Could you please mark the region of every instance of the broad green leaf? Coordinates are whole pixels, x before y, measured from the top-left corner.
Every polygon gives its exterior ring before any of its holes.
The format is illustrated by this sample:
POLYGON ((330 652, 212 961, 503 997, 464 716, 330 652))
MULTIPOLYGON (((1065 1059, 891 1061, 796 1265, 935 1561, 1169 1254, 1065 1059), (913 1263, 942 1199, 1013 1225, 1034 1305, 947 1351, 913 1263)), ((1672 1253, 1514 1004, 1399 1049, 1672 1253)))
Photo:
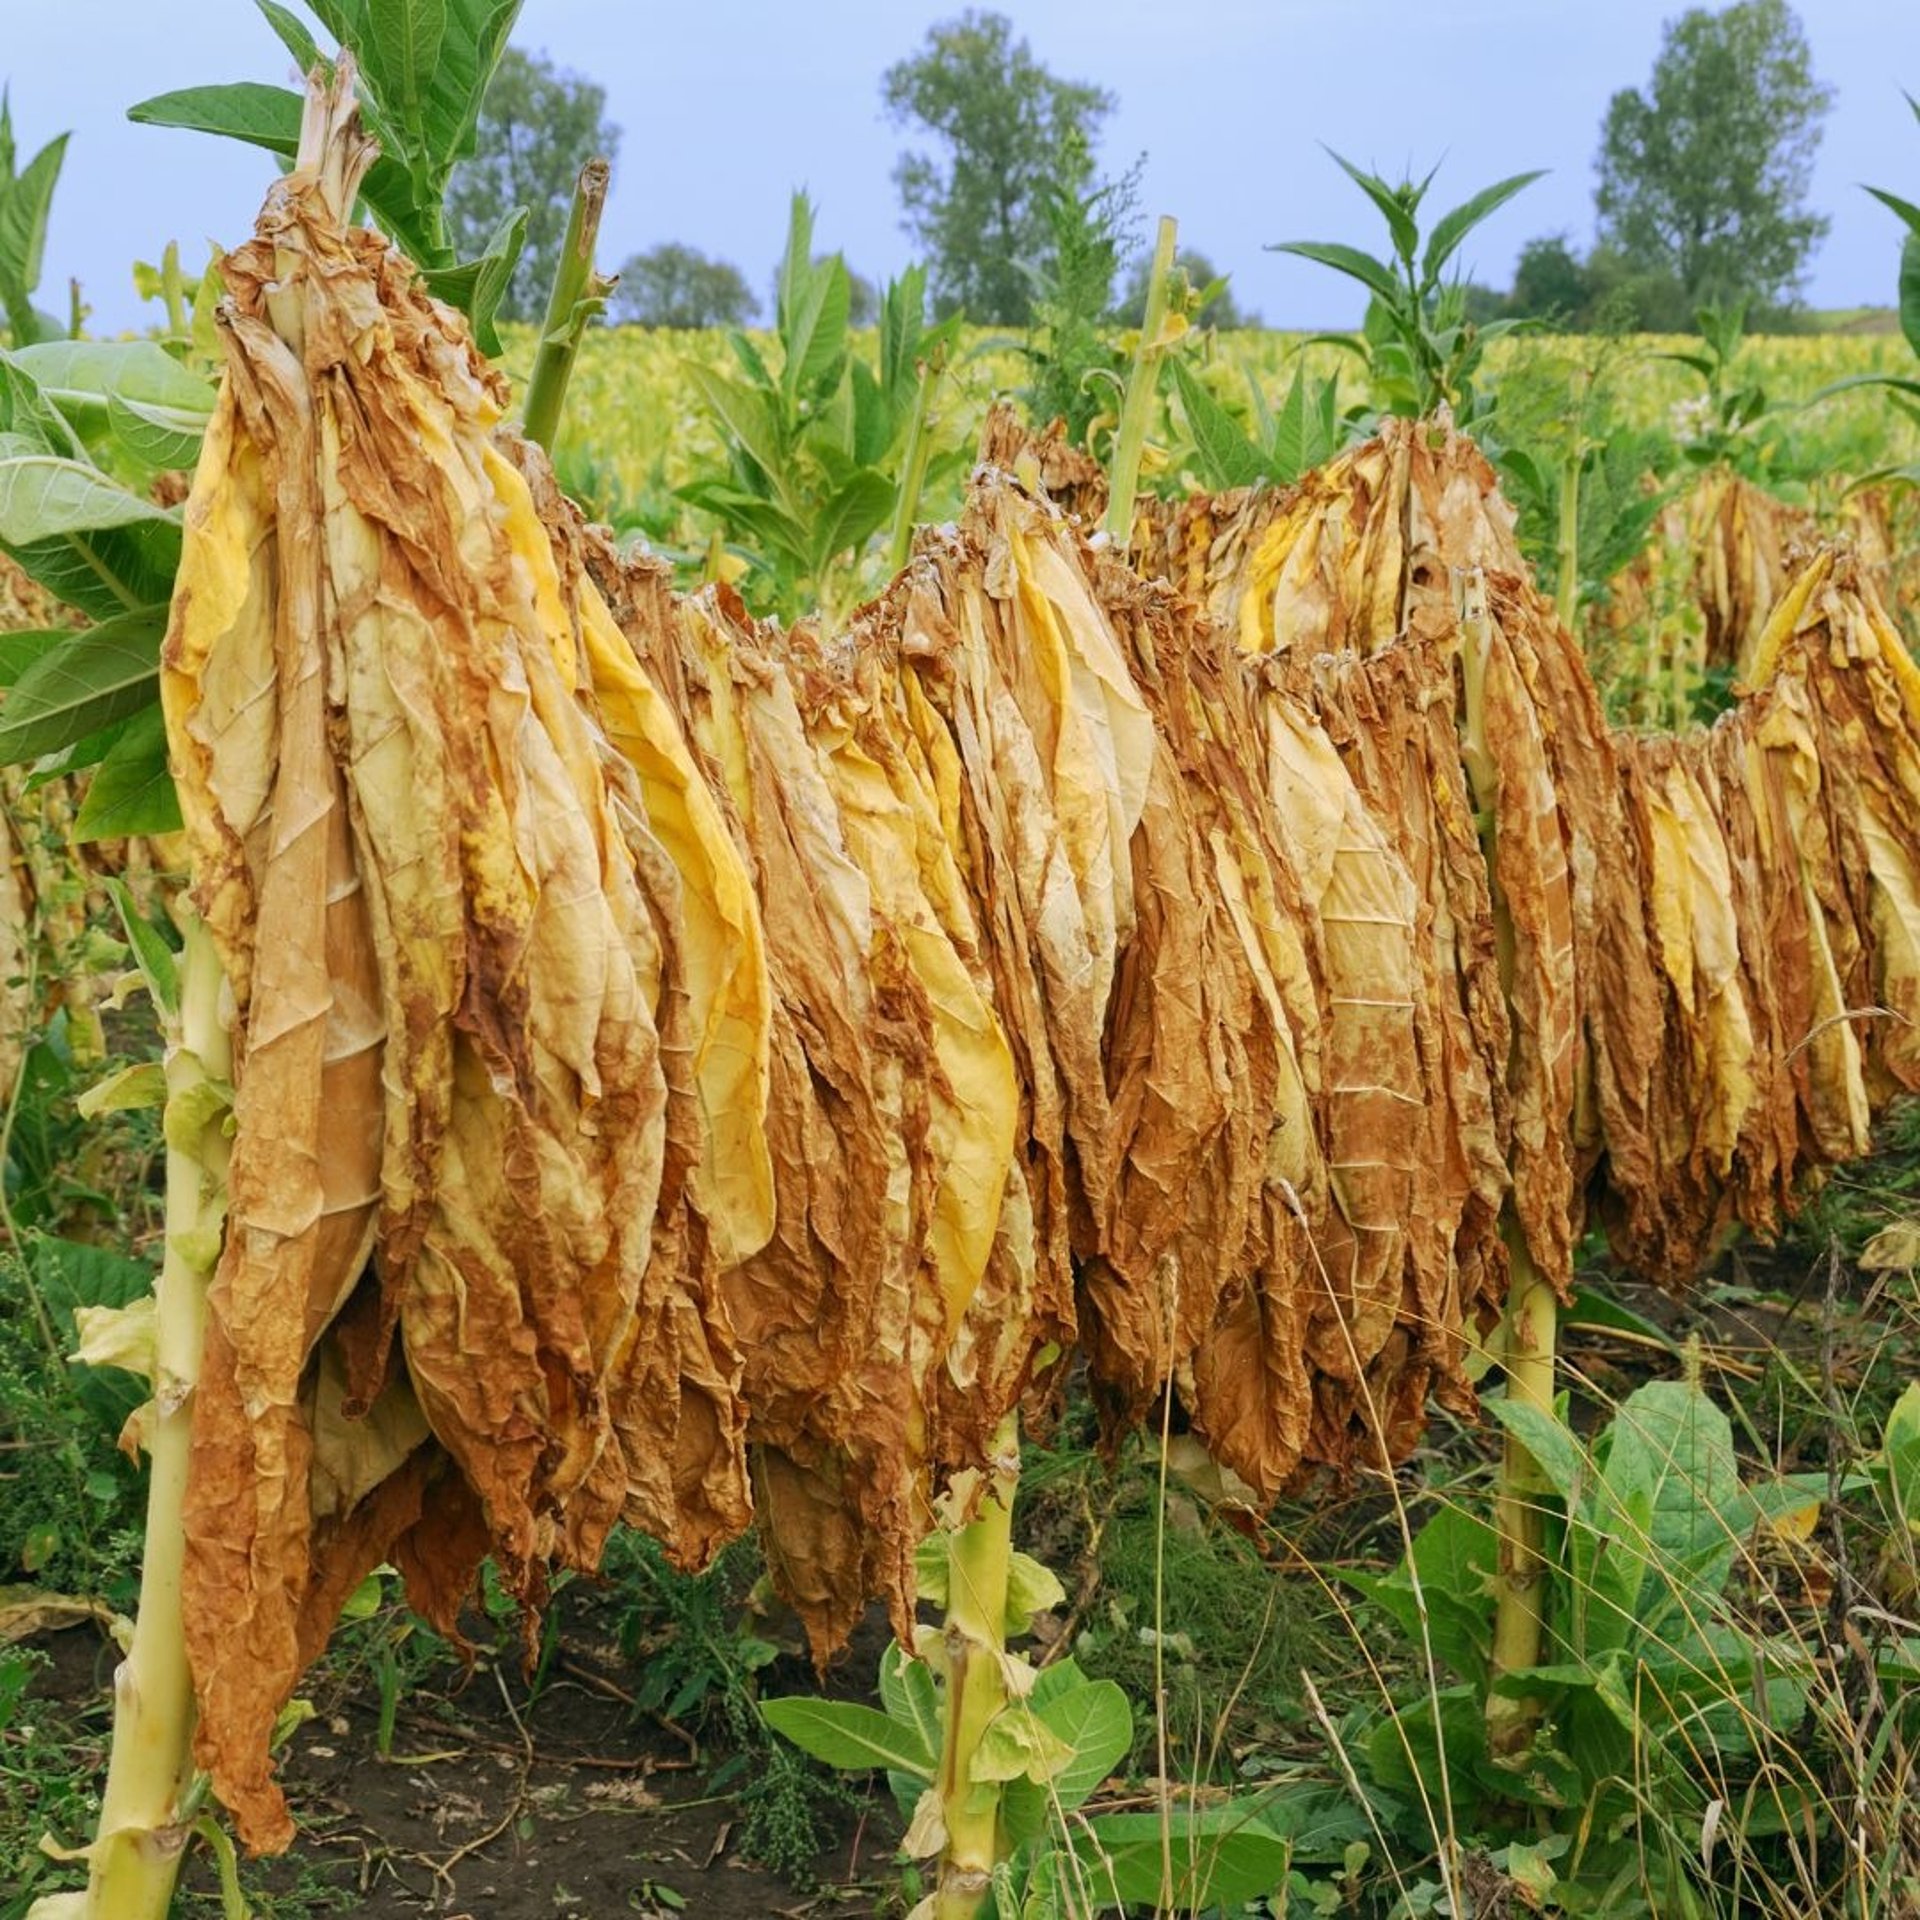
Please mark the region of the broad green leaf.
POLYGON ((159 680, 159 640, 164 625, 154 612, 138 612, 78 631, 63 645, 46 650, 15 682, 0 712, 0 766, 8 766, 58 751, 153 702, 159 680))
POLYGON ((503 352, 496 324, 497 312, 525 243, 529 214, 526 208, 516 208, 498 224, 480 258, 449 268, 426 269, 422 275, 433 295, 467 314, 478 345, 491 358, 503 352))
POLYGON ((1284 1882, 1290 1863, 1289 1843, 1238 1808, 1174 1809, 1166 1839, 1172 1867, 1171 1905, 1163 1903, 1163 1835, 1160 1817, 1153 1813, 1102 1815, 1069 1831, 1088 1895, 1098 1909, 1139 1905, 1159 1913, 1196 1914, 1206 1910, 1228 1910, 1271 1893, 1284 1882))
POLYGON ((1071 1758, 1051 1782, 1052 1795, 1062 1809, 1069 1812, 1081 1806, 1125 1759, 1132 1746, 1133 1717, 1125 1691, 1111 1680, 1084 1683, 1033 1707, 1036 1714, 1071 1751, 1071 1758))
POLYGON ((1323 142, 1323 149, 1366 194, 1387 221, 1393 246, 1397 254, 1411 265, 1418 245, 1418 227, 1414 216, 1393 188, 1385 181, 1360 169, 1323 142))
POLYGON ((1894 1511, 1913 1530, 1920 1533, 1920 1381, 1909 1384, 1889 1414, 1884 1433, 1880 1459, 1884 1467, 1889 1498, 1894 1511))
POLYGON ((1898 278, 1898 308, 1902 332, 1913 352, 1920 356, 1920 229, 1908 235, 1903 243, 1898 278))
POLYGON ((1299 241, 1271 244, 1266 250, 1286 253, 1315 261, 1361 282, 1390 305, 1397 307, 1406 296, 1406 291, 1388 265, 1355 248, 1338 243, 1299 241))
POLYGON ((1488 1399, 1482 1404, 1525 1447, 1560 1499, 1570 1507, 1577 1503, 1581 1491, 1592 1476, 1591 1462, 1580 1442, 1561 1420, 1529 1403, 1501 1397, 1488 1399))
POLYGON ((167 600, 178 568, 181 536, 178 521, 165 520, 23 543, 0 542, 26 574, 55 597, 94 620, 105 620, 167 600))
POLYGON ((155 473, 191 469, 197 462, 204 434, 204 423, 169 409, 157 408, 115 397, 108 402, 107 421, 115 441, 135 461, 155 473))
POLYGON ((687 370, 707 406, 719 419, 738 448, 762 473, 769 485, 784 496, 786 458, 778 422, 765 396, 696 364, 688 363, 687 370))
POLYGON ((1920 207, 1896 194, 1874 186, 1869 186, 1864 189, 1895 213, 1906 224, 1913 234, 1920 235, 1920 207))
POLYGON ((297 153, 303 107, 301 97, 288 89, 247 81, 181 89, 154 96, 129 108, 128 118, 137 123, 211 133, 237 139, 290 159, 297 153))
POLYGON ((45 398, 72 418, 76 412, 104 414, 113 399, 202 424, 212 415, 217 391, 151 340, 108 341, 64 340, 21 348, 6 357, 32 378, 45 398))
POLYGON ((330 57, 324 54, 303 20, 276 0, 255 0, 256 5, 292 57, 299 72, 304 76, 310 74, 317 65, 330 64, 330 57))
POLYGON ((835 1768, 854 1771, 887 1768, 931 1780, 938 1757, 916 1726, 896 1721, 884 1713, 861 1704, 798 1696, 762 1701, 759 1709, 767 1725, 805 1752, 835 1768))
POLYGON ((0 711, 0 766, 35 760, 124 719, 155 700, 163 619, 151 611, 128 615, 73 633, 64 645, 44 652, 11 688, 0 711))
POLYGON ((368 30, 358 45, 367 78, 376 88, 384 109, 410 137, 409 149, 424 156, 433 150, 428 125, 427 100, 447 28, 446 0, 381 0, 367 15, 368 30))
POLYGON ((446 0, 446 16, 441 50, 427 98, 427 128, 431 153, 443 177, 455 162, 472 152, 482 101, 519 15, 522 0, 446 0))
POLYGON ((1010 1638, 1029 1632, 1034 1615, 1062 1605, 1067 1597, 1058 1576, 1037 1558, 1017 1550, 1011 1554, 1009 1562, 1007 1599, 1003 1628, 1005 1634, 1010 1638))
POLYGON ((847 444, 854 464, 876 466, 885 459, 894 441, 897 426, 904 425, 904 415, 898 423, 885 386, 863 359, 855 358, 849 362, 848 376, 839 393, 851 413, 851 430, 847 444))
POLYGON ((894 483, 883 473, 864 468, 855 474, 822 505, 811 532, 816 572, 824 569, 837 555, 850 549, 857 553, 876 532, 890 522, 896 498, 894 483))
POLYGON ((1022 1702, 1005 1705, 982 1731, 971 1758, 968 1778, 975 1782, 1003 1783, 1021 1780, 1039 1786, 1052 1780, 1071 1762, 1071 1750, 1038 1715, 1022 1702))
POLYGON ((1491 1643, 1489 1598, 1498 1559, 1498 1534, 1485 1518, 1460 1505, 1443 1504, 1415 1535, 1411 1557, 1383 1578, 1346 1570, 1341 1577, 1390 1613, 1417 1647, 1422 1644, 1422 1601, 1425 1608, 1425 1634, 1436 1658, 1470 1682, 1483 1682, 1491 1643))
POLYGON ((1262 462, 1259 449, 1181 357, 1174 356, 1171 363, 1175 386, 1200 468, 1200 478, 1209 489, 1219 491, 1255 484, 1262 476, 1262 462))
POLYGON ((1546 169, 1536 169, 1511 176, 1479 192, 1440 219, 1429 236, 1422 260, 1423 279, 1429 284, 1436 282, 1450 258, 1473 229, 1529 185, 1545 175, 1546 169))
POLYGON ((926 1662, 906 1653, 897 1642, 890 1641, 882 1656, 879 1673, 879 1692, 889 1720, 914 1727, 927 1753, 938 1754, 942 1741, 941 1715, 934 1678, 926 1662))
POLYGON ((66 644, 73 638, 74 630, 69 628, 0 631, 0 690, 13 686, 25 671, 50 650, 66 644))
POLYGON ((797 409, 803 399, 835 387, 846 352, 851 280, 843 260, 837 254, 819 265, 810 265, 802 279, 795 304, 787 310, 782 338, 786 356, 781 376, 789 410, 797 409))
POLYGON ((73 837, 78 841, 139 836, 179 831, 182 817, 168 766, 163 717, 157 702, 132 716, 115 746, 95 770, 74 823, 73 837))
POLYGON ((31 294, 40 281, 51 204, 69 136, 63 133, 45 147, 11 179, 0 183, 0 275, 23 295, 31 294))
POLYGON ((0 460, 0 541, 9 547, 24 546, 53 537, 128 526, 145 521, 173 521, 176 516, 77 460, 50 455, 23 455, 0 460))
POLYGON ((155 1005, 162 1015, 170 1018, 178 1010, 178 972, 174 949, 139 908, 123 880, 111 875, 106 882, 126 938, 155 1005))

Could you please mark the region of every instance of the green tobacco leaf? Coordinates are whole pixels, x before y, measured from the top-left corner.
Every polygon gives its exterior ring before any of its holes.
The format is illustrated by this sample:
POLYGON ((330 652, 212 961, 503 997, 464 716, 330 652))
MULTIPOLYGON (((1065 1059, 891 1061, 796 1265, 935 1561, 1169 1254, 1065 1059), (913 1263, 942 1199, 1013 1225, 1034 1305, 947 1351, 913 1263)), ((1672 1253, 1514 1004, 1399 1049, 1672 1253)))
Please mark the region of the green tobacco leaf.
POLYGON ((1903 243, 1898 280, 1898 309, 1902 332, 1913 352, 1920 356, 1920 229, 1908 235, 1903 243))
POLYGON ((482 101, 519 15, 522 0, 447 0, 444 32, 438 61, 427 97, 427 130, 432 154, 442 175, 457 161, 472 152, 482 101))
POLYGON ((156 698, 159 641, 164 628, 164 611, 157 609, 121 617, 72 634, 64 645, 43 653, 12 687, 0 712, 0 765, 30 761, 70 745, 133 714, 156 698))
POLYGON ((895 1723, 914 1727, 927 1753, 938 1754, 942 1740, 941 1714, 933 1675, 926 1662, 904 1652, 897 1642, 890 1641, 880 1661, 879 1690, 888 1718, 895 1723))
POLYGON ((128 526, 145 521, 173 521, 176 516, 80 461, 51 455, 17 455, 0 460, 0 542, 10 547, 25 546, 51 537, 128 526))
POLYGON ((7 357, 33 379, 43 396, 71 418, 77 412, 102 414, 114 398, 178 418, 182 424, 207 421, 215 406, 216 388, 193 373, 152 340, 107 341, 65 340, 19 348, 7 357))
POLYGON ((1254 484, 1263 476, 1260 451, 1227 410, 1180 357, 1171 360, 1175 386, 1194 447, 1203 483, 1216 492, 1254 484))
POLYGON ((837 254, 823 263, 809 265, 801 278, 795 303, 783 315, 783 387, 790 412, 805 398, 837 385, 838 371, 845 359, 850 303, 850 277, 843 261, 837 254))
POLYGON ((40 280, 51 205, 69 135, 62 134, 42 148, 40 152, 11 179, 0 181, 0 275, 23 296, 31 294, 40 280))
POLYGON ((1269 245, 1266 250, 1286 253, 1315 261, 1361 282, 1390 305, 1398 307, 1406 292, 1390 267, 1358 249, 1338 243, 1298 241, 1269 245))
POLYGON ((1411 1557, 1383 1578, 1346 1570, 1340 1577, 1388 1611, 1417 1647, 1422 1645, 1423 1626, 1436 1658, 1474 1684, 1483 1684, 1491 1645, 1491 1624, 1488 1600, 1498 1561, 1498 1535, 1488 1520, 1458 1505, 1443 1505, 1415 1535, 1411 1557))
POLYGON ((303 107, 301 97, 288 89, 250 81, 178 89, 152 97, 128 109, 128 118, 137 123, 211 133, 240 140, 290 159, 297 153, 303 107))
POLYGON ((1440 219, 1429 237, 1422 261, 1423 277, 1429 284, 1437 280, 1450 258, 1473 229, 1526 187, 1543 176, 1547 170, 1537 169, 1511 176, 1479 192, 1440 219))
POLYGON ((1865 190, 1900 217, 1906 224, 1913 234, 1920 235, 1920 207, 1898 195, 1878 187, 1868 186, 1865 190))
POLYGON ((181 537, 179 523, 165 520, 133 526, 17 544, 0 541, 25 573, 54 596, 94 620, 105 620, 167 600, 178 568, 181 537))
POLYGON ((1392 242, 1397 254, 1411 263, 1418 245, 1418 227, 1414 216, 1387 182, 1360 169, 1323 142, 1323 149, 1366 194, 1387 221, 1392 242))
POLYGON ((1527 1402, 1491 1397, 1482 1403, 1503 1427, 1521 1442, 1564 1504, 1576 1506, 1582 1490, 1592 1477, 1591 1462, 1577 1438, 1558 1418, 1527 1402))
POLYGON ((895 485, 884 473, 864 468, 853 474, 821 507, 811 533, 816 572, 824 569, 837 555, 850 549, 857 553, 871 537, 891 520, 896 497, 895 485))
POLYGON ((478 346, 489 357, 497 357, 503 351, 496 324, 497 310, 506 293, 525 242, 529 214, 526 208, 516 208, 498 224, 480 258, 449 268, 426 269, 422 275, 434 296, 465 313, 471 321, 478 346))
POLYGON ((10 688, 35 662, 52 649, 65 644, 73 637, 74 630, 70 628, 0 631, 0 689, 10 688))
POLYGON ((1131 1749, 1133 1729, 1132 1711, 1124 1690, 1111 1680, 1084 1683, 1034 1708, 1038 1716, 1071 1751, 1072 1758, 1050 1784, 1063 1811, 1072 1811, 1082 1805, 1124 1760, 1131 1749))
POLYGON ((687 363, 687 371, 704 400, 741 451, 777 490, 783 490, 786 462, 777 420, 766 396, 698 365, 687 363))
POLYGON ((1920 1532, 1920 1381, 1909 1384, 1887 1418, 1880 1459, 1884 1467, 1888 1494, 1895 1513, 1912 1529, 1920 1532))
POLYGON ((1231 1807, 1175 1812, 1166 1842, 1171 1861, 1171 1905, 1163 1903, 1163 1839, 1161 1818, 1155 1813, 1101 1815, 1072 1829, 1071 1840, 1089 1896, 1099 1908, 1140 1905, 1153 1911, 1183 1914, 1230 1909, 1268 1894, 1285 1882, 1291 1859, 1289 1843, 1243 1812, 1231 1807))
POLYGON ((446 0, 383 0, 367 14, 367 30, 358 46, 367 79, 376 90, 386 115, 408 134, 410 150, 425 157, 432 154, 427 102, 447 28, 446 0))
POLYGON ((74 823, 73 836, 77 842, 179 831, 183 821, 168 765, 163 716, 157 702, 131 717, 112 750, 94 771, 74 823))
POLYGON ((884 1768, 912 1774, 924 1781, 932 1778, 937 1756, 916 1726, 902 1723, 875 1709, 858 1704, 800 1696, 762 1701, 759 1709, 767 1725, 810 1755, 837 1769, 856 1771, 884 1768))
POLYGON ((156 926, 143 914, 123 881, 110 875, 106 883, 127 940, 156 1007, 165 1016, 171 1017, 178 1010, 178 972, 175 952, 156 926))
POLYGON ((256 5, 292 57, 298 70, 303 76, 311 73, 316 66, 330 63, 330 57, 324 54, 303 20, 276 0, 255 0, 256 5))
POLYGON ((203 425, 183 418, 178 413, 114 397, 107 405, 107 421, 115 442, 135 461, 153 473, 190 469, 197 463, 204 433, 203 425))

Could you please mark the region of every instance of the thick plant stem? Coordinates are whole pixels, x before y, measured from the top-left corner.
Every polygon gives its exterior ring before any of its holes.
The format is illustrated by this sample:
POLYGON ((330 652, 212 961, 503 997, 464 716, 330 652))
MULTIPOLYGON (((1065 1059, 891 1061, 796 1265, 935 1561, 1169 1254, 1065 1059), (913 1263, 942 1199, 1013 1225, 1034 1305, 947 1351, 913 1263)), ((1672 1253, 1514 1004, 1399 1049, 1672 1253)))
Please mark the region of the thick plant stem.
MULTIPOLYGON (((1509 1432, 1505 1440, 1494 1505, 1497 1552, 1489 1691, 1485 1711, 1490 1750, 1499 1758, 1523 1754, 1531 1744, 1541 1714, 1538 1700, 1497 1691, 1500 1678, 1538 1666, 1543 1650, 1546 1606, 1545 1519, 1550 1487, 1530 1452, 1509 1432)), ((1486 726, 1485 674, 1492 637, 1482 577, 1478 571, 1456 577, 1464 697, 1461 752, 1478 817, 1491 897, 1503 993, 1512 1007, 1515 942, 1511 913, 1498 880, 1497 847, 1498 764, 1486 726)), ((1499 1346, 1509 1398, 1553 1416, 1558 1302, 1551 1283, 1539 1275, 1510 1201, 1502 1225, 1510 1263, 1510 1283, 1499 1346)))
MULTIPOLYGON (((1510 1431, 1506 1434, 1495 1492, 1494 1518, 1498 1544, 1490 1675, 1496 1686, 1487 1699, 1486 1719, 1490 1752, 1498 1759, 1524 1753, 1532 1742, 1542 1708, 1538 1699, 1497 1691, 1501 1677, 1525 1672, 1540 1665, 1544 1643, 1547 1593, 1545 1531, 1551 1487, 1530 1451, 1510 1431)), ((1509 1403, 1528 1405, 1551 1419, 1554 1414, 1558 1300, 1553 1287, 1538 1275, 1520 1232, 1509 1222, 1510 1283, 1503 1325, 1503 1366, 1509 1403)))
POLYGON ((1556 611, 1561 625, 1572 634, 1580 602, 1578 569, 1579 557, 1579 508, 1582 455, 1577 445, 1563 466, 1559 502, 1559 519, 1556 552, 1556 611))
POLYGON ((157 1295, 154 1395, 149 1433, 150 1475, 141 1588, 131 1645, 115 1676, 112 1751, 97 1837, 91 1850, 85 1920, 165 1920, 187 1835, 185 1803, 194 1779, 191 1752, 194 1712, 182 1616, 183 1519, 193 1408, 205 1328, 207 1291, 225 1207, 228 1035, 221 1023, 222 972, 211 938, 196 918, 188 920, 180 969, 178 1028, 170 1034, 166 1067, 166 1241, 157 1295))
POLYGON ((597 155, 584 165, 578 177, 566 233, 527 390, 523 414, 524 435, 550 452, 557 434, 568 385, 587 323, 601 310, 615 282, 594 270, 594 252, 610 180, 610 163, 597 155))
POLYGON ((1168 344, 1165 338, 1170 279, 1174 264, 1178 223, 1164 215, 1159 222, 1138 346, 1125 394, 1109 477, 1109 503, 1104 525, 1109 538, 1124 551, 1132 544, 1134 503, 1150 414, 1168 344))
POLYGON ((890 535, 888 557, 889 572, 898 574, 907 563, 932 450, 931 411, 933 398, 943 373, 945 356, 943 348, 921 365, 903 454, 897 500, 890 535))
MULTIPOLYGON (((933 1920, 974 1920, 985 1908, 994 1868, 1001 1856, 1000 1784, 973 1780, 973 1763, 983 1732, 1007 1704, 1005 1628, 1012 1554, 1011 1517, 1019 1469, 1018 1415, 1009 1412, 994 1436, 991 1473, 981 1493, 976 1518, 951 1536, 944 1643, 947 1672, 943 1740, 938 1781, 946 1835, 933 1902, 933 1920)), ((970 1489, 956 1488, 962 1499, 970 1489)))

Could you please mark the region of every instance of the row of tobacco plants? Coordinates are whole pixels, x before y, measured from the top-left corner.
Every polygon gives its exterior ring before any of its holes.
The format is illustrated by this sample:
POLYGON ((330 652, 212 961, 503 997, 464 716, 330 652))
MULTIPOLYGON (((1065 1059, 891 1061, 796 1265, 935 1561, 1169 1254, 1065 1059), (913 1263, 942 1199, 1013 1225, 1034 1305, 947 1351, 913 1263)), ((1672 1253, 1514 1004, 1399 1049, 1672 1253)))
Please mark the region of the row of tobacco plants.
MULTIPOLYGON (((1702 315, 1697 405, 1663 437, 1614 432, 1625 343, 1574 349, 1553 400, 1490 379, 1454 274, 1462 245, 1529 175, 1425 222, 1424 190, 1348 170, 1386 224, 1380 254, 1288 243, 1362 282, 1371 298, 1347 377, 1298 371, 1243 411, 1204 360, 1204 294, 1174 272, 1163 222, 1142 325, 1129 338, 1098 321, 1100 198, 1066 194, 1026 384, 1061 428, 999 412, 956 528, 942 523, 973 460, 952 415, 961 335, 928 322, 917 274, 888 289, 876 339, 848 329, 849 278, 795 201, 774 335, 692 375, 728 451, 680 483, 677 572, 586 527, 546 458, 585 331, 606 293, 591 265, 604 170, 584 173, 568 250, 523 389, 500 377, 493 307, 524 216, 504 217, 485 257, 452 257, 441 217, 513 0, 328 0, 328 48, 291 11, 262 8, 313 80, 166 95, 140 118, 245 139, 291 162, 257 233, 191 279, 162 264, 163 337, 73 338, 33 304, 63 151, 18 163, 0 127, 0 542, 21 616, 0 637, 7 774, 7 1552, 33 1589, 8 1611, 23 1629, 101 1603, 124 1653, 100 1802, 51 1794, 16 1905, 42 1919, 166 1914, 189 1856, 209 1861, 230 1913, 244 1911, 235 1844, 284 1849, 295 1830, 276 1759, 300 1721, 298 1688, 340 1622, 397 1576, 429 1629, 457 1634, 475 1593, 528 1619, 640 1534, 686 1581, 752 1522, 781 1595, 824 1660, 880 1600, 894 1633, 867 1702, 771 1698, 738 1731, 883 1777, 899 1803, 920 1913, 1898 1913, 1920 1868, 1913 1826, 1920 1391, 1900 1376, 1911 1347, 1911 1230, 1846 1249, 1871 1208, 1898 1213, 1892 1187, 1837 1173, 1920 1083, 1920 688, 1909 473, 1795 472, 1791 429, 1752 379, 1735 315, 1702 315), (1773 1238, 1811 1217, 1835 1251, 1815 1272, 1811 1340, 1777 1332, 1758 1359, 1716 1340, 1751 1303, 1694 1292, 1692 1339, 1589 1285, 1585 1230, 1681 1294, 1730 1232, 1773 1238), (1276 1602, 1244 1646, 1246 1594, 1307 1579, 1312 1603, 1276 1602), (1098 1471, 1063 1445, 1084 1429, 1125 1463, 1098 1471), (1277 1609, 1299 1625, 1298 1670, 1276 1669, 1277 1609)), ((10 1757, 33 1754, 30 1653, 0 1655, 0 1723, 10 1757)), ((1901 258, 1902 322, 1920 352, 1920 221, 1901 258)))

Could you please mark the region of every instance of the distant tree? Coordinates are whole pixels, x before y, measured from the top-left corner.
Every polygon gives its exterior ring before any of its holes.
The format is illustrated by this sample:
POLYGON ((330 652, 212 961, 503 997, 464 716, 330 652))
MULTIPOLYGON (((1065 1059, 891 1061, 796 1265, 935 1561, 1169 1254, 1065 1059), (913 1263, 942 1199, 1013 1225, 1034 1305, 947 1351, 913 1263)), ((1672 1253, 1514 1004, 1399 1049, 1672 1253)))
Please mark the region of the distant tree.
POLYGON ((577 75, 559 71, 543 56, 508 48, 483 99, 473 154, 452 173, 446 202, 450 234, 462 259, 479 255, 500 219, 518 205, 529 208, 526 244, 498 313, 502 320, 531 320, 542 316, 563 240, 574 187, 581 165, 594 154, 615 159, 621 130, 605 118, 606 95, 602 87, 577 75))
POLYGON ((614 320, 655 327, 689 329, 743 325, 759 312, 760 304, 738 267, 680 243, 669 241, 629 258, 620 269, 620 281, 609 303, 614 320))
POLYGON ((1806 208, 1813 158, 1833 92, 1814 77, 1808 42, 1786 0, 1740 0, 1716 13, 1697 7, 1667 22, 1648 88, 1615 93, 1603 122, 1596 194, 1600 239, 1632 274, 1671 277, 1686 308, 1747 298, 1760 305, 1784 306, 1794 301, 1810 254, 1831 223, 1806 208))
MULTIPOLYGON (((1261 326, 1260 316, 1239 306, 1227 282, 1193 315, 1196 324, 1214 327, 1223 331, 1261 326)), ((1143 319, 1152 259, 1150 252, 1137 256, 1129 268, 1118 308, 1118 317, 1126 326, 1138 326, 1143 319)), ((1217 282, 1226 282, 1207 256, 1195 249, 1179 248, 1174 259, 1177 268, 1185 271, 1190 286, 1198 292, 1217 282)))
POLYGON ((946 148, 943 156, 916 151, 902 155, 893 173, 904 206, 904 225, 928 255, 936 309, 943 313, 962 308, 974 320, 994 324, 1025 324, 1031 315, 1036 273, 1045 267, 1050 241, 1046 191, 1050 184, 1077 191, 1092 175, 1084 158, 1080 178, 1063 179, 1062 167, 1077 132, 1082 156, 1114 102, 1112 95, 1090 84, 1060 80, 1039 64, 1003 14, 971 10, 931 30, 921 52, 890 67, 882 78, 883 103, 896 123, 924 129, 946 148))
POLYGON ((1506 310, 1514 317, 1572 325, 1579 324, 1587 310, 1592 291, 1587 268, 1564 233, 1533 239, 1524 245, 1517 261, 1506 310))

